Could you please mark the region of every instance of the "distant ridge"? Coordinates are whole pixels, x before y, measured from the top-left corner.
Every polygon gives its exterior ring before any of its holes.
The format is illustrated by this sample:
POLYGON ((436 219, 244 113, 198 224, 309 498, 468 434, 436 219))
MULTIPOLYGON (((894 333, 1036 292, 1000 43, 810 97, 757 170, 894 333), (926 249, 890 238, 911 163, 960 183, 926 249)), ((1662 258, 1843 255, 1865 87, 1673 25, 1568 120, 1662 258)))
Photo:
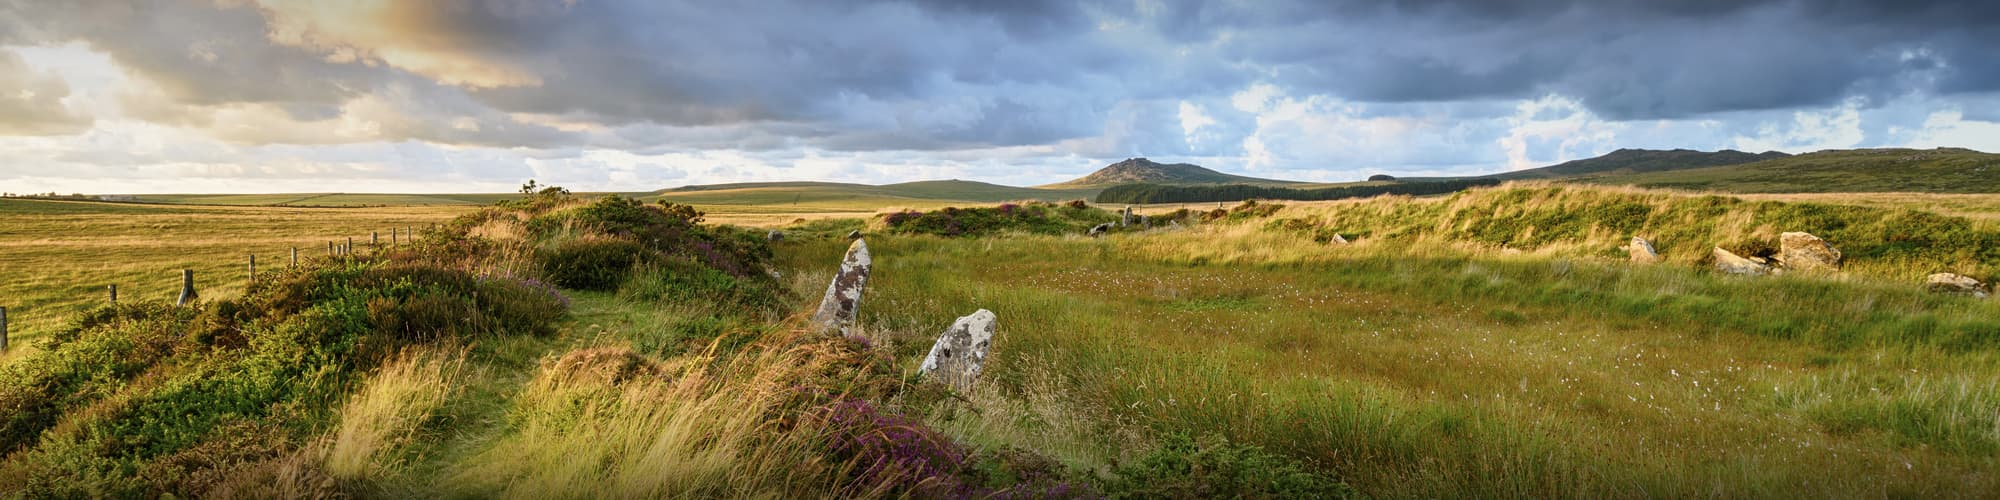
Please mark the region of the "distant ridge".
POLYGON ((1570 161, 1554 165, 1492 175, 1488 177, 1508 180, 1553 179, 1613 174, 1631 174, 1735 165, 1790 157, 1785 153, 1773 151, 1755 154, 1729 149, 1713 152, 1707 152, 1684 149, 1664 150, 1620 149, 1601 156, 1570 161))
POLYGON ((1121 184, 1141 183, 1160 184, 1253 184, 1270 185, 1301 184, 1297 182, 1257 178, 1227 174, 1188 163, 1162 164, 1142 157, 1129 159, 1111 164, 1084 177, 1061 183, 1044 186, 1054 188, 1102 187, 1121 184))

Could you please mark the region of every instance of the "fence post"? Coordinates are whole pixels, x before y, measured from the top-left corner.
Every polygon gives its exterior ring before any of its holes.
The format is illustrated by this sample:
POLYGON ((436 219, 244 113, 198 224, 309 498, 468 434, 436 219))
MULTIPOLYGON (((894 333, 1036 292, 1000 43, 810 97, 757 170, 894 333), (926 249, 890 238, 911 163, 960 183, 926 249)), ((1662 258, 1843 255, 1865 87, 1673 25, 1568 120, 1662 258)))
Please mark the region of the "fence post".
POLYGON ((7 310, 5 306, 0 306, 0 353, 4 353, 8 347, 8 331, 7 310))
POLYGON ((194 286, 194 272, 190 269, 183 269, 183 286, 177 305, 186 305, 198 299, 198 295, 194 286))
POLYGON ((391 231, 391 245, 394 246, 399 244, 399 240, 398 236, 397 229, 392 227, 390 233, 391 231))
POLYGON ((371 246, 379 246, 379 232, 371 231, 371 238, 370 240, 371 246))
POLYGON ((334 245, 334 241, 327 241, 327 254, 330 258, 335 255, 334 245))
POLYGON ((291 248, 290 267, 296 267, 298 262, 298 248, 295 246, 291 248))
POLYGON ((108 285, 109 304, 116 307, 118 295, 117 284, 108 285))
POLYGON ((352 237, 348 237, 346 246, 344 248, 343 246, 342 255, 352 254, 353 239, 352 237))
POLYGON ((256 259, 254 254, 250 254, 249 257, 248 271, 249 281, 254 282, 256 277, 256 259))

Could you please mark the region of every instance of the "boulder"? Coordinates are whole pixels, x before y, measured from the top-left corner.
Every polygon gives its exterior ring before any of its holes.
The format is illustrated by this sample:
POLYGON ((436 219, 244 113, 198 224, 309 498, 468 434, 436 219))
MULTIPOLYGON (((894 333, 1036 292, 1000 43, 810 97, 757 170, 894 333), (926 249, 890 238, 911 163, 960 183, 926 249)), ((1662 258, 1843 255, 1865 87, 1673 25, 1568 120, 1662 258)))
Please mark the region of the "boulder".
POLYGON ((1777 258, 1787 269, 1806 271, 1838 271, 1841 265, 1842 253, 1824 240, 1808 233, 1798 232, 1787 232, 1780 235, 1780 250, 1777 258))
POLYGON ((1631 240, 1627 247, 1627 249, 1631 263, 1647 264, 1659 262, 1661 258, 1655 249, 1651 242, 1641 237, 1635 236, 1631 240))
POLYGON ((1099 237, 1109 232, 1114 227, 1115 223, 1108 222, 1092 227, 1087 234, 1092 237, 1099 237))
POLYGON ((865 241, 858 239, 852 243, 843 260, 839 271, 830 284, 819 307, 811 319, 811 324, 821 331, 837 331, 844 335, 849 334, 848 330, 854 319, 872 266, 872 261, 865 241))
POLYGON ((772 230, 767 233, 767 241, 774 242, 782 241, 786 235, 782 231, 776 230, 772 230))
POLYGON ((941 335, 920 367, 919 373, 929 376, 962 392, 969 391, 981 372, 995 331, 996 318, 993 312, 981 309, 972 314, 958 319, 941 335))
POLYGON ((1983 298, 1988 295, 1989 289, 1985 284, 1974 278, 1954 273, 1937 273, 1928 276, 1926 280, 1926 289, 1933 292, 1965 294, 1983 298))
POLYGON ((1716 246, 1712 252, 1715 268, 1719 271, 1730 274, 1749 275, 1765 275, 1771 272, 1770 266, 1748 258, 1742 257, 1716 246))

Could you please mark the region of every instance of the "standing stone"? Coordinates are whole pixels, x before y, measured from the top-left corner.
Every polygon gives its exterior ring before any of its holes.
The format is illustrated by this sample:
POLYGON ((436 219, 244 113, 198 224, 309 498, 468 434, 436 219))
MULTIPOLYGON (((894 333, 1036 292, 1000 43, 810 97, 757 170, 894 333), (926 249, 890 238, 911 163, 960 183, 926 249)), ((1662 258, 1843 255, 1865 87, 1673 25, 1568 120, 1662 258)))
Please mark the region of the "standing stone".
POLYGON ((1787 269, 1810 271, 1816 270, 1837 271, 1841 268, 1842 253, 1824 240, 1808 233, 1798 232, 1788 232, 1780 234, 1780 251, 1777 258, 1787 269))
POLYGON ((1120 221, 1118 225, 1122 227, 1130 226, 1133 221, 1133 208, 1128 204, 1122 211, 1120 221))
POLYGON ((863 237, 861 230, 857 229, 852 231, 846 235, 846 238, 852 240, 859 240, 863 237))
POLYGON ((830 284, 817 311, 810 322, 821 331, 837 330, 844 336, 855 318, 872 264, 869 252, 864 240, 857 239, 850 245, 839 271, 830 284))
POLYGON ((1108 232, 1114 227, 1114 223, 1107 222, 1093 227, 1087 232, 1088 236, 1094 237, 1098 237, 1102 236, 1108 232))
POLYGON ((1712 252, 1715 268, 1719 271, 1730 274, 1749 275, 1765 275, 1771 272, 1770 266, 1735 254, 1716 246, 1712 252))
POLYGON ((782 231, 776 230, 770 230, 767 234, 767 241, 772 242, 776 242, 783 241, 785 235, 782 231))
POLYGON ((929 375, 961 392, 969 391, 983 369, 995 330, 996 317, 991 311, 981 309, 970 315, 959 318, 936 342, 920 368, 919 373, 929 375))
POLYGON ((1928 276, 1926 280, 1926 289, 1933 292, 1966 294, 1982 298, 1987 296, 1989 290, 1987 286, 1976 279, 1955 273, 1937 273, 1928 276))
POLYGON ((1631 262, 1638 264, 1649 264, 1659 262, 1661 259, 1652 243, 1642 237, 1634 236, 1627 247, 1628 254, 1631 262))

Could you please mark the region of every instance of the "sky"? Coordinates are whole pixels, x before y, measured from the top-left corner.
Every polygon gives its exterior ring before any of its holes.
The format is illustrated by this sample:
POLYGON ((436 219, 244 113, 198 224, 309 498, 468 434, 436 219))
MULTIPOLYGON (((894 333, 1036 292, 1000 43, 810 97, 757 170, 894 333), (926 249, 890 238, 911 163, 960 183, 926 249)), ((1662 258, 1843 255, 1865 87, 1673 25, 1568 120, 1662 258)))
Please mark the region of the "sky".
POLYGON ((949 178, 1025 186, 1061 182, 1130 156, 1193 163, 1236 174, 1311 181, 1352 181, 1371 175, 1473 175, 1536 167, 1628 148, 1804 152, 1859 147, 1964 147, 2000 153, 2000 2, 1911 0, 1441 0, 1355 1, 967 0, 961 1, 395 0, 0 0, 0 191, 82 193, 390 192, 508 192, 529 179, 584 191, 640 191, 695 184, 791 180, 881 183, 949 178))

